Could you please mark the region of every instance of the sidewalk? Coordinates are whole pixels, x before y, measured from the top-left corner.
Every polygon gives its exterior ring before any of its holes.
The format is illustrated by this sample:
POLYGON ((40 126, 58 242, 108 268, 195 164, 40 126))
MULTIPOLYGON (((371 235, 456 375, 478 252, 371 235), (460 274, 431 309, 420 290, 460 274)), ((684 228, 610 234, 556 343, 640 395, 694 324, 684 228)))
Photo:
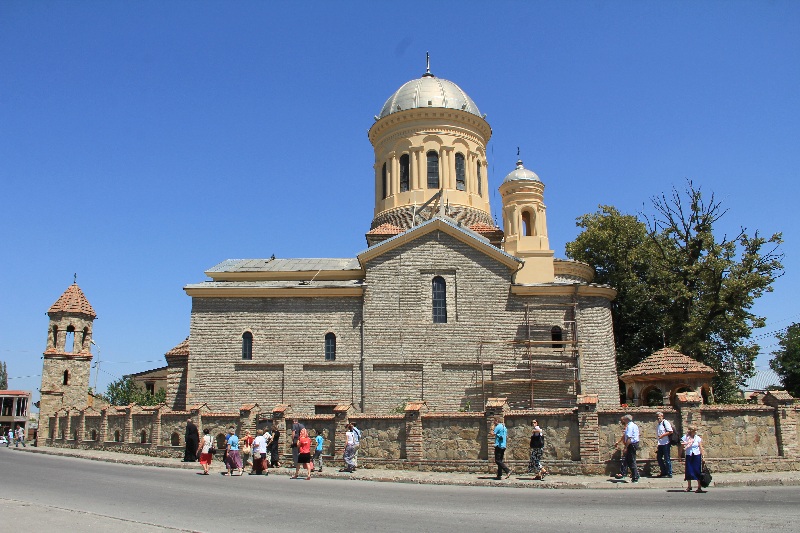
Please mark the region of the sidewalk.
MULTIPOLYGON (((343 465, 337 464, 325 468, 322 473, 314 472, 313 477, 349 479, 384 482, 471 486, 507 486, 519 488, 580 489, 679 489, 686 486, 681 476, 670 479, 642 477, 639 483, 634 484, 601 476, 580 476, 550 475, 543 481, 534 481, 532 475, 521 472, 507 480, 496 481, 490 473, 430 472, 365 468, 360 468, 354 473, 342 473, 337 470, 343 465)), ((163 458, 98 450, 91 450, 29 446, 25 448, 7 448, 16 452, 38 453, 125 464, 174 468, 195 471, 201 471, 200 463, 184 463, 174 458, 163 458)), ((746 486, 800 486, 800 471, 784 472, 742 473, 714 473, 711 488, 746 486)), ((293 475, 294 469, 282 467, 269 470, 271 475, 293 475)), ((211 467, 212 474, 224 472, 223 463, 216 459, 211 467)))

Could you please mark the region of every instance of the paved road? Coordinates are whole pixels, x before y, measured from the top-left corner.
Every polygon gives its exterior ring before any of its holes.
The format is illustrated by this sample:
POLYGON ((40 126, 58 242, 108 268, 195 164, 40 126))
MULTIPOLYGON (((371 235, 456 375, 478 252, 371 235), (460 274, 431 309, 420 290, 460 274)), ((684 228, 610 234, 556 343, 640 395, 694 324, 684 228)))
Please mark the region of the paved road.
POLYGON ((529 490, 501 487, 463 487, 382 483, 342 479, 291 480, 285 476, 199 476, 194 471, 117 464, 0 450, 0 478, 4 482, 0 497, 0 532, 20 531, 19 523, 41 531, 112 530, 116 533, 151 531, 288 531, 298 529, 329 532, 380 531, 478 531, 505 532, 540 530, 558 532, 619 530, 620 521, 628 514, 637 530, 653 529, 659 521, 664 527, 655 529, 673 531, 676 525, 685 524, 688 531, 796 531, 800 517, 800 487, 751 487, 716 489, 700 495, 660 489, 634 490, 529 490))

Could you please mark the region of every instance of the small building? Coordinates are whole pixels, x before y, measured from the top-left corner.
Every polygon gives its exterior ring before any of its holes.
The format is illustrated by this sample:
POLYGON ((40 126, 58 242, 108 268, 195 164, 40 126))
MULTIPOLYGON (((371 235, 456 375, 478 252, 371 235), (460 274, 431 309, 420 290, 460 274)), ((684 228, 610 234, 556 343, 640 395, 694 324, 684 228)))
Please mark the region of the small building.
POLYGON ((677 393, 689 391, 698 393, 706 404, 713 399, 711 379, 717 374, 712 368, 671 348, 666 347, 657 351, 624 373, 619 377, 625 385, 625 403, 638 406, 675 405, 675 397, 677 393))
POLYGON ((167 390, 168 366, 163 367, 128 375, 134 382, 139 389, 154 395, 160 390, 167 390))
POLYGON ((17 427, 23 427, 27 438, 28 430, 28 420, 31 395, 31 391, 11 390, 0 390, 0 427, 2 428, 3 434, 7 434, 10 427, 16 430, 17 427))

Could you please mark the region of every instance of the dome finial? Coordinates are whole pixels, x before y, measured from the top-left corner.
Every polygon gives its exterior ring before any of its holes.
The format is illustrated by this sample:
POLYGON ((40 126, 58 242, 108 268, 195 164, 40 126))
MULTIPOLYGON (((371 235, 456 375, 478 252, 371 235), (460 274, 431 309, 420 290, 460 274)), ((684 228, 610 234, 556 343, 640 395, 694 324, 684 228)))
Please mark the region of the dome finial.
POLYGON ((425 77, 435 77, 430 71, 430 57, 429 52, 426 52, 426 73, 422 76, 425 77))
POLYGON ((523 163, 521 159, 520 152, 520 148, 518 145, 517 150, 517 155, 518 159, 517 164, 517 168, 521 168, 523 167, 523 163))

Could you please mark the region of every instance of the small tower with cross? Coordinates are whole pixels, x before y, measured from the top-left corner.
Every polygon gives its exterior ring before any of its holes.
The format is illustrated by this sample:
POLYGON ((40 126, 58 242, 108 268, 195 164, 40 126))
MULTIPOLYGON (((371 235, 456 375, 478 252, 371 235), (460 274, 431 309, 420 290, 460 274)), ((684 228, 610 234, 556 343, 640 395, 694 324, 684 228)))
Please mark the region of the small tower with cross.
POLYGON ((63 406, 76 407, 87 405, 91 359, 92 328, 96 313, 75 280, 50 308, 47 312, 49 322, 46 348, 43 355, 43 362, 40 409, 40 434, 45 438, 54 438, 49 433, 49 417, 63 406))

